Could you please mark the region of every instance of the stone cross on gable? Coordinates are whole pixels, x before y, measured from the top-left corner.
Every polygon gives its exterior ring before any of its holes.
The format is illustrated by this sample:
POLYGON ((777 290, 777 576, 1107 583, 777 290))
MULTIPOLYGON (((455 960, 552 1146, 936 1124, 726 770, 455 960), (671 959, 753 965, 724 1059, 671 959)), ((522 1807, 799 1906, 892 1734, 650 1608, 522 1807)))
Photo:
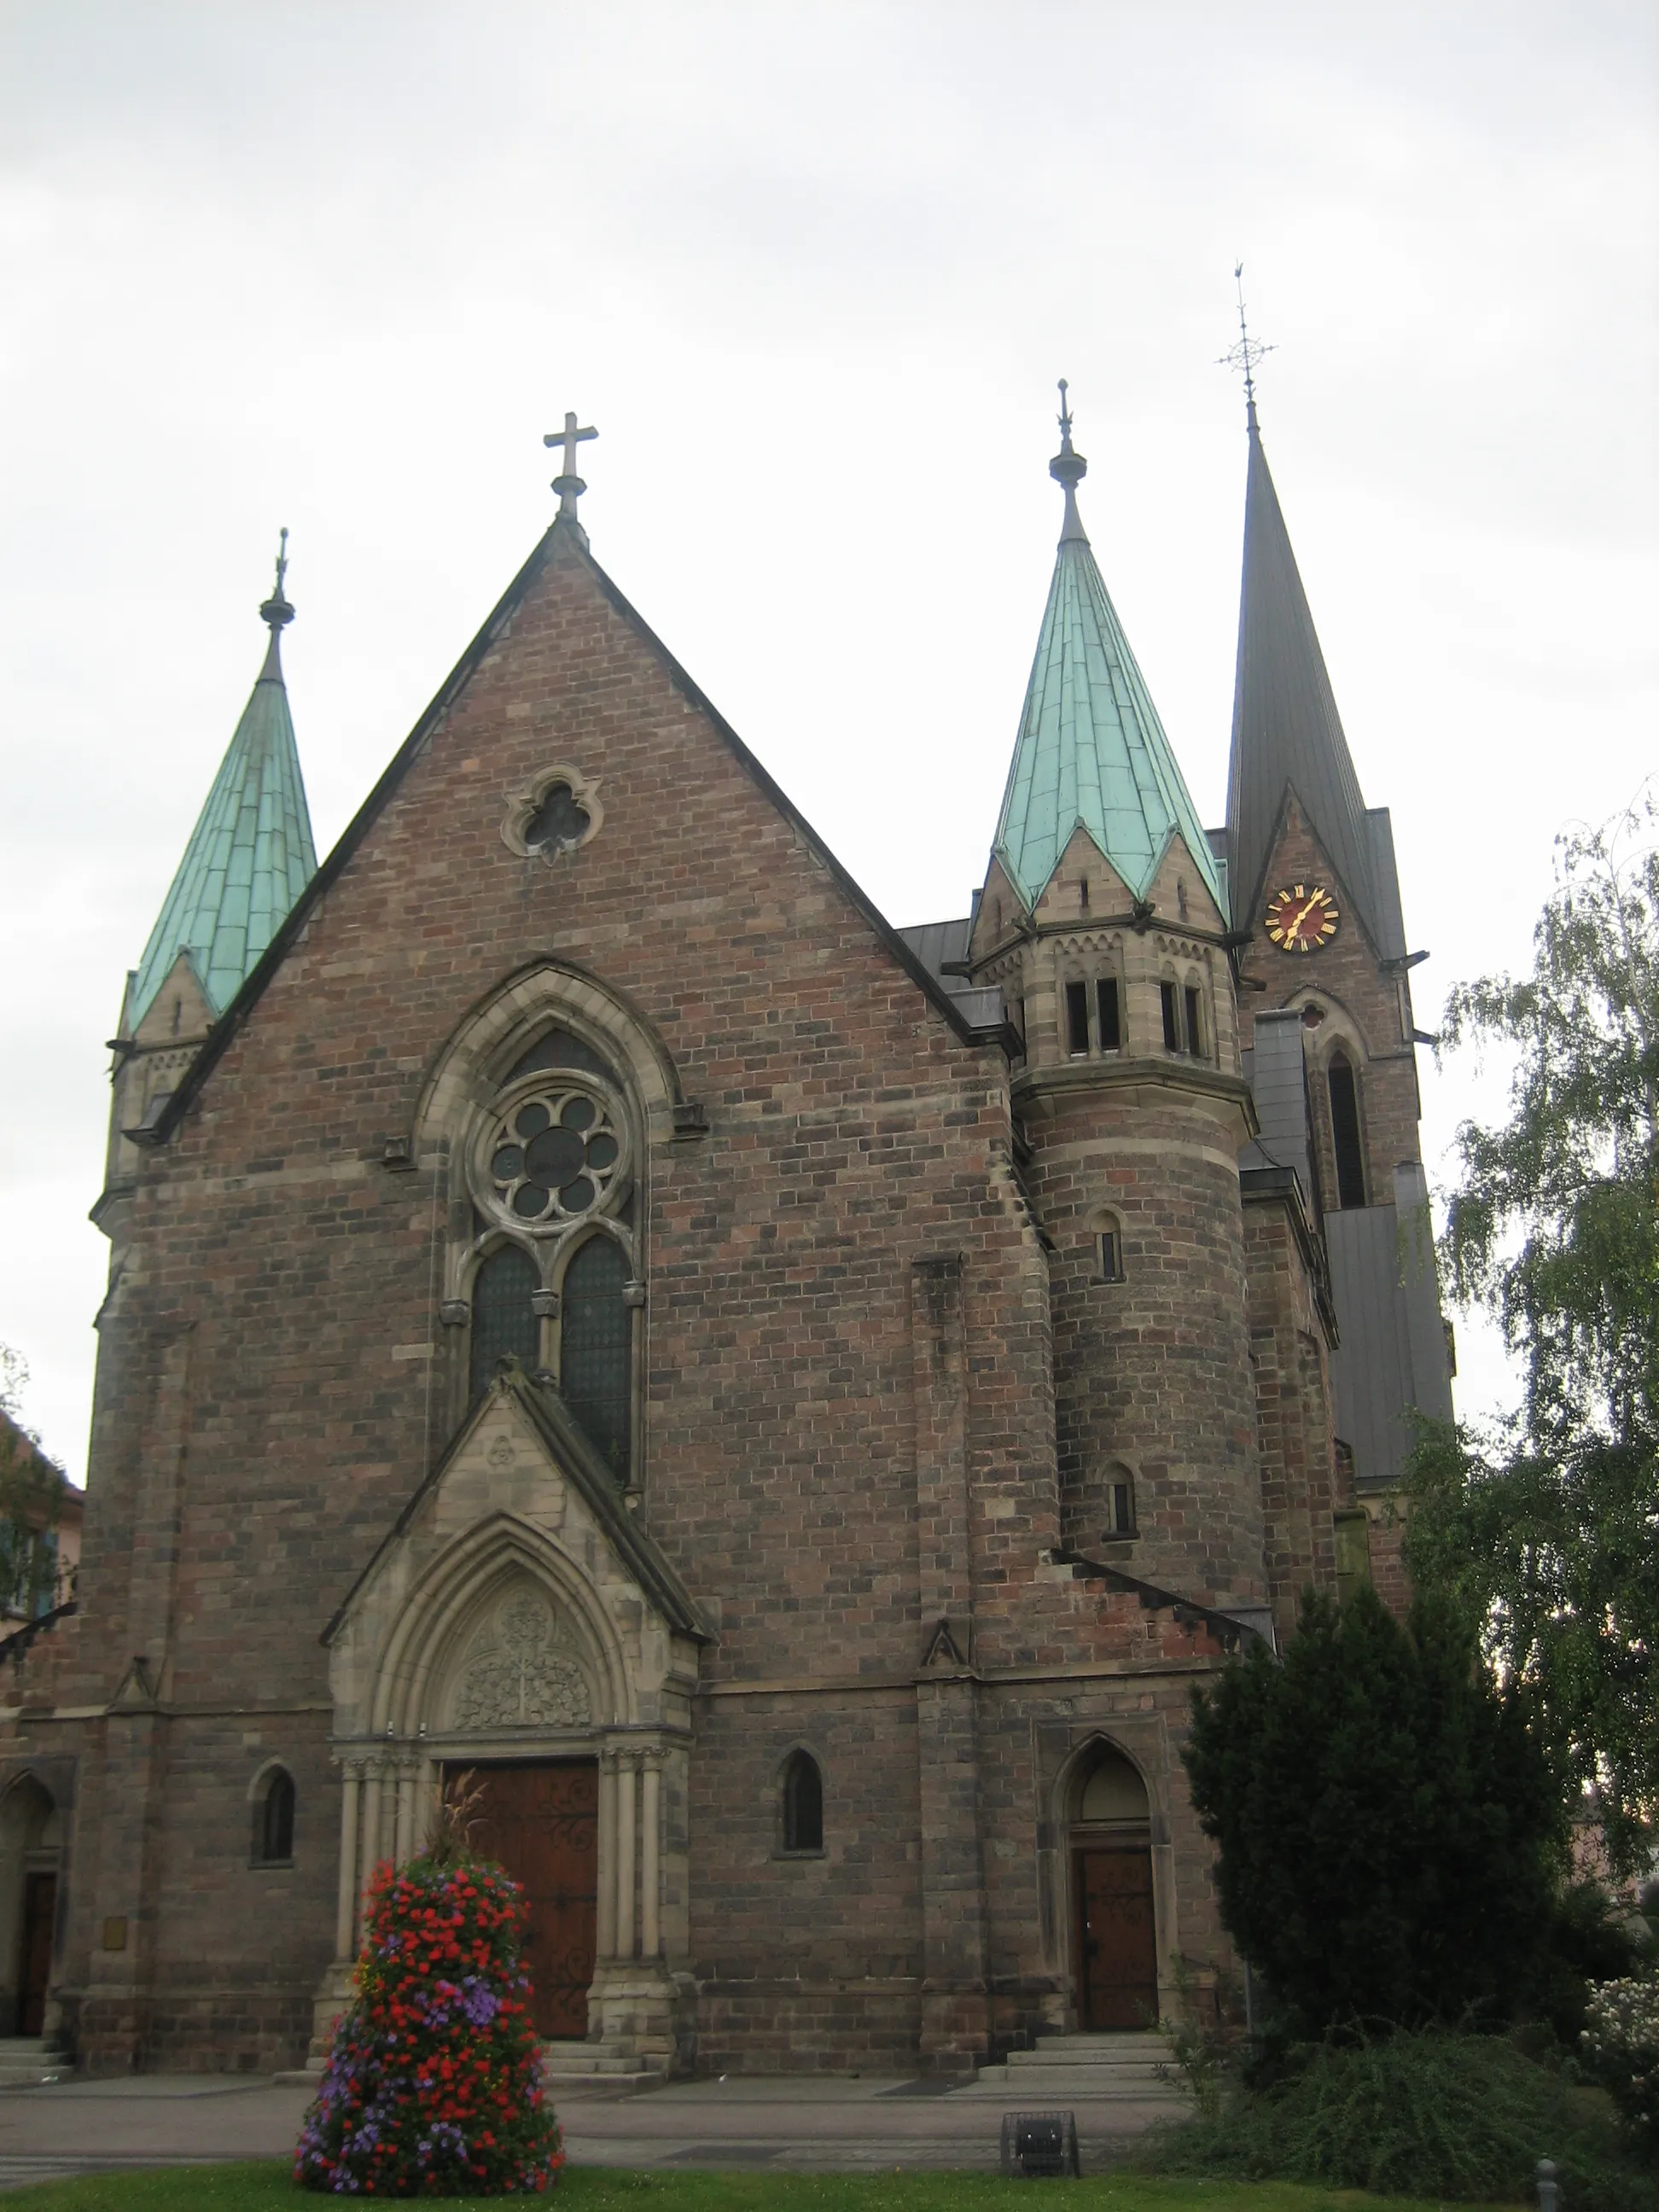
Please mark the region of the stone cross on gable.
POLYGON ((544 434, 544 447, 563 447, 562 471, 552 482, 551 488, 560 495, 559 517, 577 521, 576 501, 586 488, 584 481, 576 472, 576 451, 579 442, 597 437, 597 429, 591 427, 578 428, 578 416, 574 412, 566 411, 562 431, 544 434))

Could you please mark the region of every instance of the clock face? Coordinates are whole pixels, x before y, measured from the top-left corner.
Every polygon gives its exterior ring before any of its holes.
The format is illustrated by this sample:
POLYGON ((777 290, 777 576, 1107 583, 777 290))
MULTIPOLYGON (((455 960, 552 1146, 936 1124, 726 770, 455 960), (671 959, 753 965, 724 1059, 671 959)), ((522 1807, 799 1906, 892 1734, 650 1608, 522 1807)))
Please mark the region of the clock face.
POLYGON ((1340 916, 1331 894, 1325 887, 1298 884, 1275 891, 1267 902, 1264 924, 1270 940, 1285 953, 1310 954, 1317 951, 1336 936, 1340 916))

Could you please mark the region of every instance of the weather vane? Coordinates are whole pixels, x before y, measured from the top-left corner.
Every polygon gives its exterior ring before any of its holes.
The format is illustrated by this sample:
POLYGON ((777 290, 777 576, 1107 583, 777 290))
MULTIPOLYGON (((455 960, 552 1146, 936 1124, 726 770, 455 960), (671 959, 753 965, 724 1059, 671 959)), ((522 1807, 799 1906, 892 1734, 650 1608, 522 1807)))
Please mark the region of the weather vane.
POLYGON ((288 563, 287 546, 289 532, 286 526, 280 529, 279 548, 276 561, 274 589, 270 597, 259 609, 261 617, 276 635, 293 619, 295 611, 286 598, 284 586, 288 563))
POLYGON ((1247 405, 1247 421, 1251 431, 1258 428, 1254 385, 1254 369, 1262 358, 1277 347, 1250 337, 1248 330, 1242 285, 1243 262, 1237 263, 1235 270, 1241 338, 1219 361, 1218 364, 1243 373, 1247 405))

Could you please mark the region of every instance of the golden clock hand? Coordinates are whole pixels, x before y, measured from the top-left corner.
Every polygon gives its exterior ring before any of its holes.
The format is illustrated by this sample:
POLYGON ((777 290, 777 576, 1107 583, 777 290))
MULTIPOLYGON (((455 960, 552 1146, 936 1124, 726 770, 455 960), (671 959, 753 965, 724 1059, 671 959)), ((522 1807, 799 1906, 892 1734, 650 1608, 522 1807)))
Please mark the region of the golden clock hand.
POLYGON ((1301 908, 1286 928, 1286 944, 1296 944, 1300 935, 1303 926, 1319 902, 1320 894, 1316 891, 1301 908))

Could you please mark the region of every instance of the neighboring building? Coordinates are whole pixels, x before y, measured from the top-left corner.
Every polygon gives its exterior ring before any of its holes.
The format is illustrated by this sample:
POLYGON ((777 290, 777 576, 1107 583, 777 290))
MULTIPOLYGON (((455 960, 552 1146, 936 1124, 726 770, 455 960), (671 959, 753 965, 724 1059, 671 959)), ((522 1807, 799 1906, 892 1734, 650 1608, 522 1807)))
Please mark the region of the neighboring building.
MULTIPOLYGON (((5 1524, 0 1540, 0 1621, 15 1624, 34 1620, 73 1600, 78 1569, 85 1496, 30 1434, 0 1407, 0 1479, 5 1492, 0 1508, 5 1524)), ((0 1627, 0 1653, 5 1650, 5 1630, 0 1627)))
POLYGON ((558 2068, 965 2067, 1044 2028, 1136 2024, 1167 1999, 1180 1966, 1212 1988, 1230 1958, 1179 1758, 1192 1688, 1250 1640, 1288 1633, 1299 1593, 1366 1571, 1366 1508, 1398 1474, 1401 1408, 1450 1404, 1422 1205, 1408 969, 1386 817, 1363 807, 1251 410, 1239 684, 1227 830, 1204 831, 1083 533, 1069 418, 1056 462, 1065 523, 987 880, 965 918, 893 930, 592 559, 576 514, 572 416, 558 516, 321 869, 315 871, 276 645, 291 611, 277 581, 270 655, 125 1004, 102 1224, 110 1235, 79 1611, 35 1638, 0 1747, 1 1917, 57 1819, 61 1881, 49 2014, 92 2068, 292 2064, 343 2002, 368 1870, 417 1848, 445 1772, 483 1776, 489 1842, 526 1883, 540 2025, 565 2041, 558 2068))

